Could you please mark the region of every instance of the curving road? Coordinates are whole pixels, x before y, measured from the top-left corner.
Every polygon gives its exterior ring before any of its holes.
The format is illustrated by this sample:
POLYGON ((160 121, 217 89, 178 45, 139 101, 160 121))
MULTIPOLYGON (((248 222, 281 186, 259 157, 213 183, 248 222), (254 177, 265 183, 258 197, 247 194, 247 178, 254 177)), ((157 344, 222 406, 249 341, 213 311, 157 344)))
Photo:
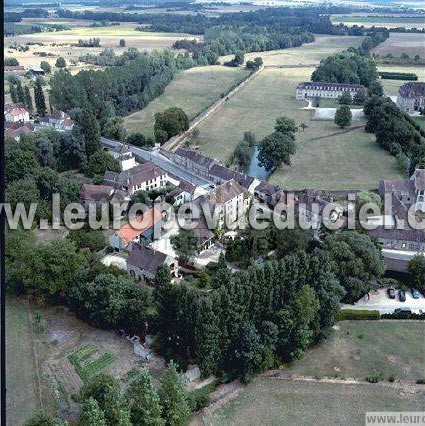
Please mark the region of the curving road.
MULTIPOLYGON (((153 163, 175 177, 197 186, 203 186, 211 184, 212 182, 203 177, 196 175, 177 165, 167 158, 165 157, 156 150, 149 151, 132 145, 128 145, 130 150, 136 157, 140 157, 145 161, 149 161, 153 163)), ((116 148, 122 146, 122 143, 118 141, 101 137, 101 143, 105 146, 111 148, 116 148)))

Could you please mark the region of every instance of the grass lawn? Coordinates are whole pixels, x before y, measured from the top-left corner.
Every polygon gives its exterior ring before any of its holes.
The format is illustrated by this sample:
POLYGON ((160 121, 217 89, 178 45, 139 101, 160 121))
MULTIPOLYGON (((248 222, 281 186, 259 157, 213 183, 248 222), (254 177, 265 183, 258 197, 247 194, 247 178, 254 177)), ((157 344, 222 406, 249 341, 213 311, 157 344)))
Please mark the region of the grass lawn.
POLYGON ((257 377, 236 397, 213 412, 203 416, 202 423, 209 426, 222 425, 256 425, 331 426, 349 425, 351 426, 364 425, 366 411, 415 411, 422 410, 425 402, 424 393, 416 389, 403 389, 375 384, 354 384, 332 383, 300 381, 289 381, 277 378, 257 377))
MULTIPOLYGON (((301 109, 307 104, 294 98, 295 88, 300 81, 308 81, 314 68, 308 67, 266 69, 199 126, 199 133, 193 144, 200 145, 202 151, 214 157, 225 161, 229 158, 238 142, 242 140, 244 131, 253 131, 258 141, 273 131, 275 119, 280 116, 287 116, 293 118, 299 124, 304 121, 309 126, 304 132, 299 131, 297 137, 297 151, 292 160, 292 165, 277 171, 269 178, 271 182, 281 184, 284 188, 295 189, 310 187, 321 189, 338 189, 377 188, 379 179, 386 178, 402 178, 402 174, 398 169, 394 158, 375 143, 373 135, 365 133, 362 128, 341 130, 331 121, 313 120, 309 111, 301 109)), ((364 124, 353 120, 352 128, 364 124)))
POLYGON ((6 401, 9 424, 21 425, 34 415, 35 411, 41 408, 39 395, 37 371, 33 348, 33 341, 31 333, 31 328, 28 311, 26 305, 13 298, 8 298, 6 302, 6 361, 7 401, 6 401))
POLYGON ((239 83, 248 75, 248 71, 244 69, 219 66, 206 66, 193 68, 185 71, 176 76, 174 80, 167 86, 163 95, 155 99, 145 108, 130 115, 125 118, 125 125, 128 132, 140 131, 147 136, 153 136, 154 114, 173 106, 181 107, 186 113, 190 119, 192 119, 219 98, 222 93, 227 93, 231 88, 239 83))
POLYGON ((304 357, 288 366, 288 370, 298 375, 305 376, 352 378, 363 380, 369 373, 380 372, 385 381, 393 374, 396 379, 409 380, 416 380, 425 377, 424 363, 425 345, 425 325, 422 321, 382 320, 379 321, 342 321, 337 323, 338 330, 333 330, 331 335, 328 339, 307 352, 304 357))
POLYGON ((425 325, 422 321, 410 321, 382 320, 378 321, 344 321, 337 323, 339 330, 333 330, 330 339, 310 350, 302 359, 293 363, 282 370, 282 377, 257 377, 234 398, 201 417, 202 423, 209 426, 226 424, 237 425, 341 425, 364 425, 365 411, 412 411, 421 410, 425 403, 425 394, 421 386, 410 383, 397 383, 398 379, 414 380, 424 377, 425 325), (375 371, 382 372, 384 380, 376 384, 364 383, 346 383, 341 379, 353 378, 363 381, 367 375, 375 371), (299 376, 316 376, 316 379, 328 378, 328 381, 292 379, 287 376, 292 374, 299 376), (393 373, 397 382, 390 384, 388 378, 393 373))

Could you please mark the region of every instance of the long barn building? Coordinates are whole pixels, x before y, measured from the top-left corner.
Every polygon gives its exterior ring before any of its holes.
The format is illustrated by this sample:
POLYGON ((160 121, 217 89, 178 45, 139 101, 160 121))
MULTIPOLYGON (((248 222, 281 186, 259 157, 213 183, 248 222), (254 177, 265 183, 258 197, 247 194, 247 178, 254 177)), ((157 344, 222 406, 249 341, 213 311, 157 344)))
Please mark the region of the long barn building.
POLYGON ((361 91, 365 91, 364 86, 355 84, 329 83, 321 82, 302 82, 298 84, 296 91, 296 99, 332 98, 337 99, 344 93, 348 91, 352 98, 356 95, 355 94, 361 91))

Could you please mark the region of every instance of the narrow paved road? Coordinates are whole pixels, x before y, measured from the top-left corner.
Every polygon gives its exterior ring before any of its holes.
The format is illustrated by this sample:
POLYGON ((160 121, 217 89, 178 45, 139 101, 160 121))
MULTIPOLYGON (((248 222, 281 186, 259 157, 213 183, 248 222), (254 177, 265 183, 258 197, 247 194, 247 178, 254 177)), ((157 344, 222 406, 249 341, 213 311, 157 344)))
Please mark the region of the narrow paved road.
MULTIPOLYGON (((212 183, 205 178, 196 175, 175 164, 170 160, 165 157, 156 150, 148 151, 141 148, 129 145, 129 149, 134 155, 142 158, 143 160, 151 162, 179 179, 184 180, 194 185, 201 186, 208 185, 212 183)), ((100 142, 105 146, 111 148, 119 147, 123 144, 115 140, 109 139, 102 137, 100 142)))

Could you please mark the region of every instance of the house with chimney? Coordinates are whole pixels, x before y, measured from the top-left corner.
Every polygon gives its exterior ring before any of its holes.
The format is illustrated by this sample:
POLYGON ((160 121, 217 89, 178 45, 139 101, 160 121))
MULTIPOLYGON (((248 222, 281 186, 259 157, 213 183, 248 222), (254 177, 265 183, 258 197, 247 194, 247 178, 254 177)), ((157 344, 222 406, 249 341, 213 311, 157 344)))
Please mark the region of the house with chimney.
POLYGON ((218 219, 218 227, 221 228, 226 224, 231 224, 236 223, 244 217, 248 209, 250 197, 248 191, 234 180, 233 179, 218 186, 213 190, 202 196, 197 199, 197 204, 202 206, 202 211, 206 211, 218 219))
POLYGON ((17 103, 13 104, 6 104, 4 108, 4 118, 7 123, 13 123, 22 122, 20 123, 28 122, 30 119, 29 112, 22 103, 17 103))
POLYGON ((120 189, 127 192, 131 196, 139 191, 149 191, 161 189, 166 187, 168 179, 167 173, 163 170, 156 166, 150 162, 138 165, 137 166, 126 170, 124 170, 119 173, 108 171, 105 172, 103 182, 104 185, 109 185, 117 189, 120 189))
POLYGON ((177 187, 168 193, 169 196, 173 197, 174 201, 173 205, 178 206, 186 203, 190 203, 191 201, 195 200, 202 195, 206 194, 208 191, 202 187, 193 185, 185 181, 180 181, 177 187))
POLYGON ((125 171, 137 166, 136 160, 133 154, 129 148, 127 144, 123 144, 117 147, 107 149, 107 151, 111 156, 117 160, 120 166, 121 171, 125 171))
POLYGON ((141 244, 133 244, 129 253, 127 261, 127 272, 133 279, 142 281, 146 283, 152 283, 159 267, 165 265, 168 269, 172 278, 178 277, 179 267, 177 259, 171 256, 141 244))

